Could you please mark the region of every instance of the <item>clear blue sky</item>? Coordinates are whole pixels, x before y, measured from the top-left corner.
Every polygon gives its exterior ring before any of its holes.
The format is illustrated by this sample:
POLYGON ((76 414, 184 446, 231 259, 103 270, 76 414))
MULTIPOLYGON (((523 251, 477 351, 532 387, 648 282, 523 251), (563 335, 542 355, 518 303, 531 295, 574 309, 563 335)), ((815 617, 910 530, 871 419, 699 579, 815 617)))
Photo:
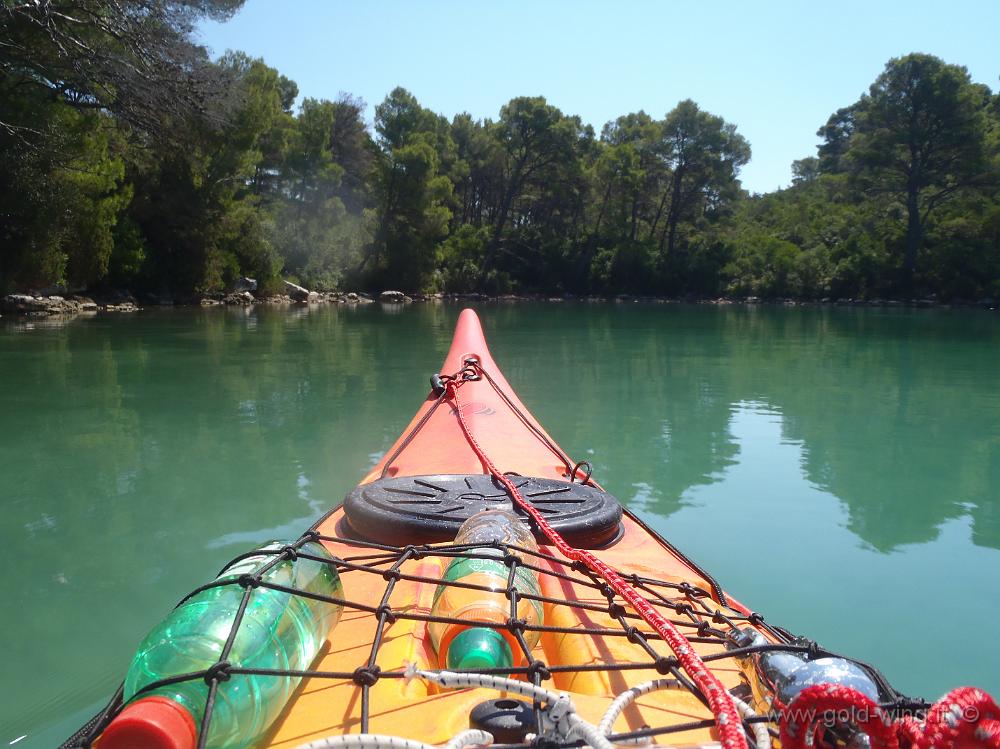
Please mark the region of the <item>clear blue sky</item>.
POLYGON ((857 100, 892 57, 918 50, 967 67, 973 79, 997 91, 1000 75, 1000 0, 841 0, 837 3, 740 1, 684 2, 495 1, 424 1, 249 0, 241 12, 226 24, 206 24, 200 38, 217 56, 229 49, 243 49, 296 81, 303 96, 332 99, 343 91, 362 97, 372 108, 397 84, 410 90, 425 107, 450 117, 465 110, 477 118, 496 117, 501 105, 517 95, 543 95, 567 114, 576 114, 599 130, 606 121, 639 108, 659 118, 686 97, 737 126, 753 147, 753 159, 742 171, 744 186, 756 192, 770 191, 789 182, 791 161, 815 153, 816 131, 832 112, 857 100))

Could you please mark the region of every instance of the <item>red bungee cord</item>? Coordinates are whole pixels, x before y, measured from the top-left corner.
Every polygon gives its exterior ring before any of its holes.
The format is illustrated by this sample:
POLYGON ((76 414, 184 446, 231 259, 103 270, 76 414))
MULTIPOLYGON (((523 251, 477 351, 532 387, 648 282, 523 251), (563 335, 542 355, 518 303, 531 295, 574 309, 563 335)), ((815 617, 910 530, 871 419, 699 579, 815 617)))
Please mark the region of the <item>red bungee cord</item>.
POLYGON ((450 377, 444 384, 465 437, 489 473, 503 484, 512 498, 535 522, 552 544, 567 558, 583 563, 606 581, 612 589, 632 606, 639 614, 667 643, 683 668, 707 699, 716 723, 721 743, 724 749, 749 749, 737 709, 725 687, 705 665, 685 636, 645 598, 613 569, 589 552, 570 546, 533 506, 527 502, 509 478, 496 467, 475 438, 463 414, 457 391, 464 380, 450 377))

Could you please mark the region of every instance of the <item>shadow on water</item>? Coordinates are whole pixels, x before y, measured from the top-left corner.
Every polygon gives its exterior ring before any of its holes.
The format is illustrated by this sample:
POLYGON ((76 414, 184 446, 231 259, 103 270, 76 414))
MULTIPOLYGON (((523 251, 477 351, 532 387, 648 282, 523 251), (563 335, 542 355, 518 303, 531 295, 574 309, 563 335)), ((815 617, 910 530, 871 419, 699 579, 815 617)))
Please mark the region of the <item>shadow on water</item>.
MULTIPOLYGON (((427 305, 398 310, 377 305, 361 308, 154 311, 33 326, 0 320, 0 467, 6 566, 0 592, 8 608, 4 636, 22 646, 4 664, 0 741, 29 735, 19 746, 48 746, 70 719, 109 692, 144 632, 184 594, 249 545, 300 530, 344 495, 404 428, 444 356, 459 306, 427 305)), ((920 549, 950 543, 1000 550, 1000 392, 1000 325, 993 315, 974 312, 554 304, 483 306, 480 310, 494 354, 523 400, 572 456, 592 460, 597 478, 732 586, 762 609, 794 618, 806 599, 830 621, 839 614, 811 596, 809 579, 787 583, 797 597, 774 598, 774 574, 761 574, 761 550, 810 545, 802 525, 827 539, 825 564, 858 571, 884 557, 886 575, 900 559, 920 567, 920 549), (756 518, 750 540, 741 517, 756 518)), ((917 669, 905 677, 930 692, 961 678, 961 671, 933 675, 917 669)), ((969 582, 995 588, 995 574, 970 569, 969 582)), ((823 631, 819 614, 801 623, 823 631)), ((866 643, 864 622, 857 623, 855 639, 866 643)), ((871 596, 886 595, 870 582, 871 596)))

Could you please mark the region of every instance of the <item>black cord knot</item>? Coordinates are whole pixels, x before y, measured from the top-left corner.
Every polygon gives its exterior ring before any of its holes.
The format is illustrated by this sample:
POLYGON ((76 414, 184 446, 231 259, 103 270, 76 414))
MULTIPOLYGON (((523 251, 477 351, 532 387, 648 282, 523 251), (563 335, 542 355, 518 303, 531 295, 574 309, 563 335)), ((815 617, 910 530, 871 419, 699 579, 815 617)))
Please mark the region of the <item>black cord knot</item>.
POLYGON ((764 623, 764 616, 757 612, 751 612, 747 618, 748 622, 754 625, 760 625, 764 623))
POLYGON ((627 580, 633 585, 638 587, 642 585, 642 582, 639 573, 633 573, 628 576, 627 580))
POLYGON ((309 530, 302 534, 301 538, 305 543, 312 542, 318 542, 320 539, 320 535, 318 531, 314 530, 309 530))
POLYGON ((583 574, 589 572, 589 568, 583 561, 579 560, 575 560, 571 563, 570 568, 574 571, 583 574))
POLYGON ((702 637, 706 637, 710 629, 710 622, 706 620, 701 620, 697 626, 698 635, 702 637))
POLYGON ((608 610, 609 616, 615 619, 619 619, 624 617, 626 610, 624 606, 615 602, 609 603, 608 610))
POLYGON ((378 665, 370 667, 359 667, 353 672, 352 679, 357 685, 370 687, 374 685, 380 678, 381 669, 378 665))
POLYGON ((212 682, 226 682, 232 677, 230 672, 231 664, 227 661, 221 661, 214 664, 208 668, 205 674, 204 679, 207 684, 211 685, 212 682))
POLYGON ((813 660, 819 657, 819 652, 820 648, 817 642, 813 640, 808 640, 806 643, 808 649, 807 652, 807 656, 808 660, 813 660))
POLYGON ((694 609, 690 604, 686 603, 679 603, 674 606, 676 613, 681 614, 694 614, 694 609))
POLYGON ((284 545, 280 551, 280 555, 289 560, 294 561, 298 559, 298 550, 295 546, 291 545, 284 545))
POLYGON ((639 642, 638 630, 635 626, 631 625, 627 625, 625 628, 625 633, 627 638, 630 643, 635 644, 639 642))
POLYGON ((712 618, 712 622, 721 624, 726 623, 726 617, 721 611, 717 609, 714 613, 712 618))
POLYGON ((515 618, 509 618, 506 623, 507 628, 512 632, 524 632, 526 628, 527 623, 525 619, 515 618))
POLYGON ((375 612, 380 618, 384 618, 384 621, 389 624, 393 624, 397 621, 397 617, 390 605, 386 604, 377 608, 375 612))
POLYGON ((242 574, 237 580, 238 584, 245 589, 255 589, 260 586, 260 580, 257 576, 250 574, 242 574))
POLYGON ((534 681, 537 676, 542 682, 551 678, 551 673, 545 664, 545 663, 539 660, 533 660, 528 667, 526 675, 527 675, 530 681, 534 681))
POLYGON ((399 569, 393 568, 385 570, 382 574, 382 578, 387 581, 399 581, 401 578, 401 573, 399 569))
POLYGON ((511 553, 508 548, 505 552, 503 558, 504 566, 511 567, 521 562, 519 557, 511 553))
POLYGON ((662 675, 670 674, 679 665, 679 661, 674 657, 669 657, 661 656, 654 661, 654 666, 657 672, 662 675))

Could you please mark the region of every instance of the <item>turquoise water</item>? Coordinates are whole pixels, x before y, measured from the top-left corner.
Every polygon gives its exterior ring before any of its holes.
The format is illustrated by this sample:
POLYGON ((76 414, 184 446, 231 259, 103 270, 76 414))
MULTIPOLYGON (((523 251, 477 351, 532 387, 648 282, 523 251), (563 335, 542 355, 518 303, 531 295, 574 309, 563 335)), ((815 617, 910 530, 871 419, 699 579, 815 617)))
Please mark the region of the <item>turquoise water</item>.
MULTIPOLYGON (((522 304, 479 307, 494 355, 525 403, 571 455, 592 460, 598 480, 709 570, 738 598, 782 626, 880 666, 899 689, 930 699, 961 683, 1000 691, 1000 406, 1000 316, 980 311, 726 307, 624 304, 522 304)), ((295 536, 356 483, 406 426, 447 348, 459 306, 438 305, 406 307, 170 310, 76 320, 64 325, 0 319, 0 527, 3 542, 4 667, 0 674, 0 746, 55 747, 115 689, 139 640, 187 591, 214 575, 226 560, 266 539, 295 536)))

